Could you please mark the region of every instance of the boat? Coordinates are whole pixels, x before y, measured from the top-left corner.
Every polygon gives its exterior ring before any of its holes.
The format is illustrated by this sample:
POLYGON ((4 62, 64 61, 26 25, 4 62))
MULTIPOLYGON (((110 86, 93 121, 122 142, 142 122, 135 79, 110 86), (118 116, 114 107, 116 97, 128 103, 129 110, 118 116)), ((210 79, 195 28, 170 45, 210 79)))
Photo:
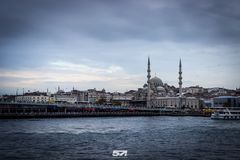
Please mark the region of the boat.
POLYGON ((218 109, 214 111, 211 115, 211 119, 224 120, 240 120, 240 108, 226 108, 222 109, 218 109))

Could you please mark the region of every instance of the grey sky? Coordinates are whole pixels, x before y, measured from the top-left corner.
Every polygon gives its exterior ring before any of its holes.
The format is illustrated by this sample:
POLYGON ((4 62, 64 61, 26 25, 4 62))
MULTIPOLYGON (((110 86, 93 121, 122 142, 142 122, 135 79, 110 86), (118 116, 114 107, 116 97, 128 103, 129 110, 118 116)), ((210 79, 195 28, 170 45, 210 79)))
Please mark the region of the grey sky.
POLYGON ((240 2, 236 0, 203 0, 199 1, 187 0, 114 0, 40 0, 2 0, 0 7, 0 83, 1 93, 15 92, 16 88, 36 89, 44 90, 48 88, 53 91, 58 85, 69 89, 73 86, 78 89, 97 88, 105 88, 111 91, 125 91, 129 89, 136 89, 144 84, 146 80, 146 68, 147 56, 151 55, 152 67, 152 77, 156 73, 163 81, 171 85, 177 85, 178 60, 181 56, 183 63, 183 86, 198 85, 205 87, 217 87, 235 88, 240 86, 239 64, 240 54, 240 2))

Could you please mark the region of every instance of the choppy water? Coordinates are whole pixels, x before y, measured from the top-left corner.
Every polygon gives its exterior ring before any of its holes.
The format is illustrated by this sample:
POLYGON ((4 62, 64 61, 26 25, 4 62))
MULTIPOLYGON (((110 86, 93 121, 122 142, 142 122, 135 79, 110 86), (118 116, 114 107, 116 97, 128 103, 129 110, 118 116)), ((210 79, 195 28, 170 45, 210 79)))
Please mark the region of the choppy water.
POLYGON ((72 159, 76 160, 83 159, 119 159, 112 156, 113 150, 121 149, 128 150, 128 155, 126 159, 177 159, 197 159, 201 160, 210 159, 240 159, 240 121, 220 121, 214 120, 204 117, 118 117, 106 118, 103 117, 99 118, 40 119, 3 120, 0 120, 0 159, 21 159, 26 160, 31 159, 37 159, 41 160, 48 159, 54 159, 59 160, 72 159))

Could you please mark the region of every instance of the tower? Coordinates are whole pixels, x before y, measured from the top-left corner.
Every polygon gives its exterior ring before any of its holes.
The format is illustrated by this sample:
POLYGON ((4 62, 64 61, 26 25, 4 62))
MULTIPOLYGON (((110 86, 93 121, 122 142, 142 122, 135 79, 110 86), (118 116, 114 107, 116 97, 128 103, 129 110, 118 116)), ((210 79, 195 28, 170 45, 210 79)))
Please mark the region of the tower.
POLYGON ((150 72, 151 74, 150 63, 150 59, 148 56, 148 63, 147 76, 147 80, 148 78, 147 82, 148 86, 147 93, 147 107, 150 107, 150 80, 151 76, 150 72))
POLYGON ((179 65, 179 78, 178 76, 179 82, 179 107, 182 108, 182 67, 181 60, 180 58, 179 65))

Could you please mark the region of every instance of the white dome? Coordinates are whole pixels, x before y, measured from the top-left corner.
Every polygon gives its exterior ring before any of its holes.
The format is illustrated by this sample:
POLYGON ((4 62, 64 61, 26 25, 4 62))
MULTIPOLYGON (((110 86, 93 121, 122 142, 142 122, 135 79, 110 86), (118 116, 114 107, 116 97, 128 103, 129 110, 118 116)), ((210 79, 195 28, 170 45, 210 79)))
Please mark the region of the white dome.
POLYGON ((154 93, 154 91, 150 89, 149 93, 150 91, 150 94, 152 94, 154 93))
POLYGON ((156 77, 154 77, 150 79, 150 83, 154 84, 156 86, 163 86, 163 83, 161 79, 155 76, 156 77))
POLYGON ((143 88, 147 88, 148 87, 146 83, 145 85, 144 83, 143 88))
POLYGON ((157 89, 159 91, 165 91, 165 90, 162 86, 158 86, 157 89))

